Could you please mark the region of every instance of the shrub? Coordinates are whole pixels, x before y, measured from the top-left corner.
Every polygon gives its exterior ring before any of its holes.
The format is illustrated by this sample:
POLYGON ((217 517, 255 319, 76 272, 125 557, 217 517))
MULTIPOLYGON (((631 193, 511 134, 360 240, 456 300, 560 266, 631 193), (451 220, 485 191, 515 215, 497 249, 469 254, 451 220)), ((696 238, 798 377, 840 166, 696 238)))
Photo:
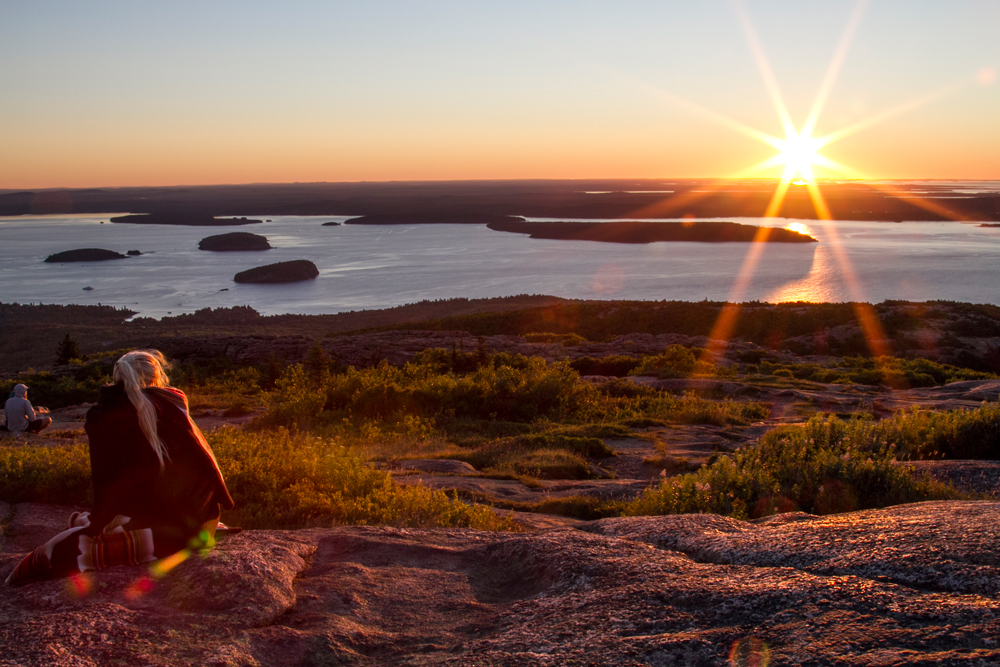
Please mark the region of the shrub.
POLYGON ((901 458, 923 459, 934 458, 1000 460, 1000 404, 984 404, 975 410, 956 409, 945 412, 932 412, 916 410, 896 414, 880 422, 851 425, 846 431, 845 436, 864 443, 865 448, 874 449, 894 445, 901 458))
POLYGON ((654 375, 661 378, 680 377, 687 377, 695 370, 696 360, 695 356, 690 350, 680 345, 674 344, 669 346, 665 352, 659 355, 643 357, 640 364, 628 375, 640 376, 645 375, 654 375))
POLYGON ((587 343, 587 339, 575 333, 527 333, 523 336, 528 343, 558 343, 566 347, 576 346, 587 343))
POLYGON ((710 512, 745 518, 753 518, 779 512, 798 510, 818 514, 864 509, 925 500, 957 497, 954 489, 928 479, 916 479, 909 468, 896 462, 892 446, 869 451, 850 438, 844 437, 844 423, 834 418, 823 420, 815 418, 803 427, 780 427, 766 434, 756 446, 742 449, 731 456, 722 456, 699 471, 670 479, 623 507, 624 513, 632 515, 710 512))

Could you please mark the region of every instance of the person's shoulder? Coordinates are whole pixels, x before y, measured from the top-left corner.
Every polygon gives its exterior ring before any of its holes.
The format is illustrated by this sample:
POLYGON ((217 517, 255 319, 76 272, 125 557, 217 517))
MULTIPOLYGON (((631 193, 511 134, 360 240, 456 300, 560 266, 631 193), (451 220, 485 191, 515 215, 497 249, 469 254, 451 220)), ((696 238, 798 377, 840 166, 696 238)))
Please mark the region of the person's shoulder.
POLYGON ((97 402, 88 410, 87 415, 91 419, 100 412, 112 410, 124 406, 128 401, 124 388, 121 384, 103 385, 99 390, 97 402))
POLYGON ((112 402, 123 399, 128 399, 123 385, 119 383, 103 385, 99 390, 98 399, 98 404, 105 402, 112 402))

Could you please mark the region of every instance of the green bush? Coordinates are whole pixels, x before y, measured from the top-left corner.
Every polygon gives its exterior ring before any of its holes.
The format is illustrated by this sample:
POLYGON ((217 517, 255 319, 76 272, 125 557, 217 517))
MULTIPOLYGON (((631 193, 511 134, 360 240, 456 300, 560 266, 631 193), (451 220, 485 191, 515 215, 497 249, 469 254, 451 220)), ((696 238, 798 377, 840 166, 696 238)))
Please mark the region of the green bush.
POLYGON ((528 343, 558 343, 566 347, 577 346, 588 342, 585 338, 575 333, 527 333, 523 336, 528 343))
POLYGON ((742 449, 731 456, 724 456, 699 471, 669 479, 622 508, 628 515, 648 515, 711 512, 743 518, 754 518, 778 512, 798 510, 815 514, 826 514, 934 499, 953 498, 957 496, 953 488, 925 479, 916 479, 909 468, 896 462, 892 446, 869 448, 846 435, 846 424, 835 418, 824 420, 814 418, 806 426, 778 428, 766 434, 756 446, 742 449))
POLYGON ((924 459, 942 458, 953 459, 979 459, 1000 460, 1000 404, 982 404, 975 410, 957 409, 944 412, 934 412, 915 410, 896 414, 880 422, 851 424, 845 430, 845 437, 861 442, 868 449, 894 446, 901 458, 924 459))
POLYGON ((695 356, 690 350, 680 345, 674 344, 669 346, 665 352, 659 355, 642 357, 640 364, 628 374, 635 376, 652 375, 663 378, 680 377, 687 377, 694 372, 697 361, 695 356))

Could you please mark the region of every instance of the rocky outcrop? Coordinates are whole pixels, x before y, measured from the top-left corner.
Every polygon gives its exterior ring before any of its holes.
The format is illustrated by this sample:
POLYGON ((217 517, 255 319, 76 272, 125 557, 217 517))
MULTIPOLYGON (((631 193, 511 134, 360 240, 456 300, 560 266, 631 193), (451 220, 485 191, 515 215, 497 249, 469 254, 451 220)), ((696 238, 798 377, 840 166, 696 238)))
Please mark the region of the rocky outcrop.
POLYGON ((342 223, 334 221, 329 221, 331 222, 326 222, 321 225, 322 226, 326 227, 341 226, 342 223))
POLYGON ((235 232, 207 237, 199 242, 198 249, 209 251, 259 251, 271 249, 267 238, 260 235, 244 232, 235 232))
POLYGON ((128 258, 127 256, 111 250, 92 248, 86 248, 82 249, 77 249, 56 253, 48 256, 43 262, 50 263, 85 262, 103 261, 128 258))
POLYGON ((237 273, 234 277, 234 281, 238 283, 251 283, 266 284, 296 282, 308 280, 316 278, 319 274, 317 267, 311 262, 307 260, 292 260, 258 267, 237 273))
MULTIPOLYGON (((1000 502, 937 502, 823 517, 793 514, 750 523, 709 515, 609 519, 525 534, 365 527, 246 532, 222 538, 213 553, 189 558, 161 579, 152 579, 145 567, 118 567, 73 580, 0 589, 2 664, 67 666, 112 664, 272 666, 313 665, 722 665, 735 655, 734 664, 981 665, 1000 663, 1000 565, 1000 502)), ((66 508, 18 504, 3 539, 0 566, 5 573, 42 535, 24 530, 65 519, 66 508)))

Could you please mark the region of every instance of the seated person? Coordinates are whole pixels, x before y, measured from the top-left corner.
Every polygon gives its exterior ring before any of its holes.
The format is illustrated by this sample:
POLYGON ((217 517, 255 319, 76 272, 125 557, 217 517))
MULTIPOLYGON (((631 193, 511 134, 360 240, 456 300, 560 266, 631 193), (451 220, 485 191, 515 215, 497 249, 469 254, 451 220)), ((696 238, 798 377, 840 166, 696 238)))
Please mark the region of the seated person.
POLYGON ((2 430, 17 434, 24 432, 33 433, 38 433, 52 423, 52 419, 48 417, 36 417, 36 413, 31 404, 27 399, 27 386, 23 384, 17 384, 14 388, 13 394, 5 403, 4 411, 6 423, 2 430))
POLYGON ((73 513, 67 528, 20 561, 7 579, 7 584, 18 585, 37 580, 61 577, 120 564, 142 564, 180 552, 212 546, 221 508, 230 509, 234 506, 213 453, 201 432, 189 417, 187 400, 182 391, 168 386, 164 357, 157 350, 128 352, 115 363, 113 374, 114 384, 102 388, 97 403, 87 412, 85 428, 89 438, 94 504, 90 513, 73 513))

